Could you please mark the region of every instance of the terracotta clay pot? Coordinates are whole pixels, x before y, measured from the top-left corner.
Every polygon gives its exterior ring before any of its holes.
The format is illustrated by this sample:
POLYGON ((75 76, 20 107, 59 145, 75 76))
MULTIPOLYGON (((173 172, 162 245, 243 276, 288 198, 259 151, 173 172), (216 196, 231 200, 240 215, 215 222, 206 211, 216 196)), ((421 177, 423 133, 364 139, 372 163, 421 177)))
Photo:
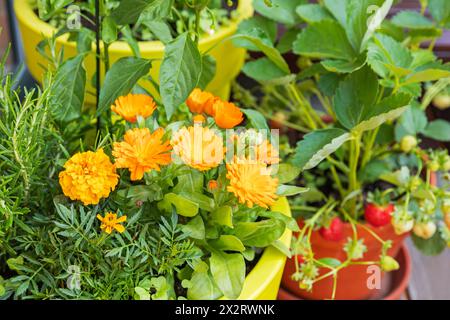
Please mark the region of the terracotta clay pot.
MULTIPOLYGON (((381 289, 372 295, 370 299, 383 300, 399 300, 403 297, 408 285, 410 278, 412 269, 411 264, 411 259, 407 247, 403 246, 398 254, 396 258, 400 266, 399 270, 386 274, 381 284, 381 289)), ((285 288, 281 287, 278 293, 278 300, 300 300, 302 299, 285 288)))
MULTIPOLYGON (((370 289, 367 285, 367 281, 370 274, 367 265, 352 265, 342 269, 338 272, 336 298, 338 300, 361 300, 368 299, 380 293, 380 290, 374 289, 370 289)), ((286 264, 282 280, 282 286, 296 296, 302 299, 309 299, 316 300, 329 299, 332 297, 333 282, 333 277, 326 278, 314 284, 311 292, 306 291, 299 288, 298 282, 291 279, 291 275, 295 272, 295 263, 293 259, 289 259, 286 264)), ((316 231, 312 232, 311 241, 312 247, 316 258, 335 258, 342 262, 346 260, 346 253, 343 249, 343 247, 349 237, 353 236, 351 225, 346 223, 344 229, 344 239, 338 242, 334 242, 326 240, 316 231)), ((394 258, 399 253, 404 241, 408 234, 396 235, 391 224, 378 228, 366 225, 372 230, 382 239, 392 241, 392 246, 387 253, 394 258)), ((364 239, 364 243, 367 247, 367 251, 361 261, 379 261, 381 250, 381 243, 374 238, 370 233, 358 225, 357 227, 358 239, 364 239)), ((320 275, 327 273, 330 269, 320 268, 320 275)))

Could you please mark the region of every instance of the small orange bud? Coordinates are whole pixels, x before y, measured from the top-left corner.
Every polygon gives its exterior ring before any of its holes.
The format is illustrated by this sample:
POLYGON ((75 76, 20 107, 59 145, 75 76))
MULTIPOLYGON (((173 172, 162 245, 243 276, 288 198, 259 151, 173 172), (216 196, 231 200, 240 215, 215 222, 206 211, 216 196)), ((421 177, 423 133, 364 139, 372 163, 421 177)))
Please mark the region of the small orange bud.
POLYGON ((204 123, 206 120, 204 116, 200 114, 198 114, 194 116, 193 119, 194 123, 204 123))
POLYGON ((208 183, 208 189, 211 193, 212 192, 218 189, 219 185, 217 181, 215 180, 210 180, 208 183))

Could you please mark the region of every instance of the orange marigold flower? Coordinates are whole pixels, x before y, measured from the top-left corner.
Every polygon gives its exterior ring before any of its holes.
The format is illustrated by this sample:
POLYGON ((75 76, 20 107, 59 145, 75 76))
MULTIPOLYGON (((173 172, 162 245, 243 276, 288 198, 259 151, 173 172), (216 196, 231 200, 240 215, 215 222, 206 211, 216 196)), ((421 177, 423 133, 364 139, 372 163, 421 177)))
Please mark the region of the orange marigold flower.
POLYGON ((97 218, 101 221, 101 229, 107 233, 107 234, 111 234, 114 229, 120 233, 122 233, 126 230, 124 226, 119 223, 121 223, 125 222, 127 220, 127 216, 125 215, 118 218, 116 213, 109 212, 103 217, 99 214, 97 214, 97 218))
POLYGON ((243 114, 240 110, 235 104, 228 102, 220 100, 216 100, 212 107, 214 111, 214 119, 216 123, 220 128, 225 129, 231 129, 240 124, 244 119, 243 114))
POLYGON ((194 123, 204 123, 206 120, 204 116, 200 114, 198 114, 194 116, 193 119, 194 123))
POLYGON ((135 123, 137 121, 137 117, 140 116, 145 119, 152 115, 155 109, 156 109, 156 105, 152 97, 142 94, 129 94, 126 96, 122 96, 117 99, 111 107, 112 111, 119 115, 127 121, 131 123, 135 123))
POLYGON ((169 141, 162 142, 164 131, 161 127, 151 134, 148 128, 136 128, 126 131, 123 142, 115 142, 114 144, 112 153, 115 158, 115 164, 117 168, 128 168, 131 174, 131 181, 139 180, 143 178, 144 173, 153 170, 159 171, 161 165, 167 165, 171 163, 171 147, 169 141))
POLYGON ((115 189, 118 182, 118 177, 114 166, 101 148, 95 152, 90 151, 76 154, 67 161, 64 166, 65 170, 59 173, 59 181, 64 194, 72 200, 80 200, 85 205, 98 204, 101 198, 105 198, 109 196, 110 192, 115 189))
POLYGON ((186 101, 186 103, 192 113, 202 113, 206 110, 204 110, 206 104, 210 99, 214 99, 214 95, 208 92, 202 91, 201 89, 197 88, 192 91, 192 92, 186 101))
POLYGON ((222 137, 217 135, 214 130, 196 125, 188 128, 184 127, 175 133, 173 135, 171 143, 175 154, 187 165, 201 171, 205 171, 218 166, 223 161, 225 150, 222 137))
POLYGON ((227 169, 227 174, 226 176, 229 181, 228 191, 233 193, 238 199, 240 203, 245 204, 251 209, 255 203, 261 207, 266 208, 274 204, 277 197, 276 193, 278 185, 278 178, 273 178, 270 174, 270 168, 264 164, 255 162, 247 159, 235 159, 226 165, 227 169))

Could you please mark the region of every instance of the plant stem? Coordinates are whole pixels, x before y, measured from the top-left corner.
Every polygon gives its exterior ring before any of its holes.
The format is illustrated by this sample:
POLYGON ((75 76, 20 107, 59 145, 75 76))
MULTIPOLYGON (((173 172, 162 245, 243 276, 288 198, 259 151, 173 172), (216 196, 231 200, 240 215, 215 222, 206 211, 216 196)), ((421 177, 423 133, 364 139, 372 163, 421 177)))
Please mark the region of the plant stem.
MULTIPOLYGON (((100 84, 101 80, 100 76, 101 70, 101 56, 100 41, 101 29, 100 6, 100 0, 95 0, 95 15, 96 37, 96 112, 99 108, 100 92, 100 84)), ((97 132, 101 131, 101 117, 100 114, 97 118, 97 132)))
POLYGON ((380 127, 378 127, 369 133, 368 140, 369 140, 366 146, 365 145, 365 149, 361 164, 361 167, 364 167, 371 159, 372 153, 373 151, 372 150, 374 146, 379 130, 380 127))
MULTIPOLYGON (((298 103, 299 107, 301 107, 303 106, 303 102, 300 97, 297 91, 297 89, 292 83, 288 85, 290 90, 294 96, 297 103, 298 103)), ((307 119, 309 125, 311 129, 316 130, 317 128, 317 126, 309 112, 308 108, 305 108, 304 111, 305 111, 305 115, 307 119)))
POLYGON ((200 25, 201 13, 199 9, 196 9, 195 13, 196 17, 195 22, 195 41, 197 45, 198 45, 200 38, 200 25))
MULTIPOLYGON (((354 138, 351 142, 350 156, 350 160, 349 167, 350 165, 349 180, 349 185, 348 194, 350 194, 354 191, 358 189, 358 178, 357 180, 358 163, 360 155, 360 133, 356 133, 354 138)), ((350 202, 351 213, 353 213, 356 217, 356 200, 354 197, 350 202)))

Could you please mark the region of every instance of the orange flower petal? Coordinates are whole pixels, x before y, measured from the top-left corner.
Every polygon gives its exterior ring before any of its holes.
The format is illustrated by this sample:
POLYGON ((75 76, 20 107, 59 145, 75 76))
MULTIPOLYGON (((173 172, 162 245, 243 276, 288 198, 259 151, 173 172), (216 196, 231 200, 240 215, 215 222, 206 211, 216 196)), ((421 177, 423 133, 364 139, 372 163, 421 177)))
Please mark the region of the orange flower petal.
POLYGON ((151 134, 148 128, 140 129, 140 127, 126 131, 123 142, 118 142, 114 143, 112 153, 115 158, 115 164, 117 168, 128 168, 131 174, 131 180, 135 181, 143 178, 144 173, 153 170, 159 171, 161 165, 167 165, 171 163, 171 156, 170 152, 172 148, 168 141, 164 142, 162 140, 164 133, 164 131, 161 127, 151 134))
POLYGON ((145 119, 152 115, 155 109, 156 109, 156 105, 152 97, 142 94, 130 94, 128 95, 119 97, 114 103, 111 107, 112 111, 119 115, 127 121, 131 123, 135 123, 137 121, 137 117, 140 116, 145 119))
POLYGON ((59 173, 59 181, 64 194, 72 200, 79 200, 85 205, 98 204, 101 198, 105 198, 109 196, 110 192, 113 191, 118 183, 118 176, 115 167, 101 148, 95 152, 90 151, 82 153, 78 153, 71 157, 64 165, 65 170, 59 173))
POLYGON ((237 106, 232 103, 219 100, 216 100, 212 107, 214 111, 214 119, 216 123, 220 128, 227 129, 231 129, 240 124, 244 119, 243 114, 237 106))
POLYGON ((206 103, 210 100, 214 98, 214 97, 211 93, 202 91, 201 89, 197 88, 192 91, 192 92, 186 101, 186 103, 192 113, 202 113, 206 110, 204 110, 206 103))

